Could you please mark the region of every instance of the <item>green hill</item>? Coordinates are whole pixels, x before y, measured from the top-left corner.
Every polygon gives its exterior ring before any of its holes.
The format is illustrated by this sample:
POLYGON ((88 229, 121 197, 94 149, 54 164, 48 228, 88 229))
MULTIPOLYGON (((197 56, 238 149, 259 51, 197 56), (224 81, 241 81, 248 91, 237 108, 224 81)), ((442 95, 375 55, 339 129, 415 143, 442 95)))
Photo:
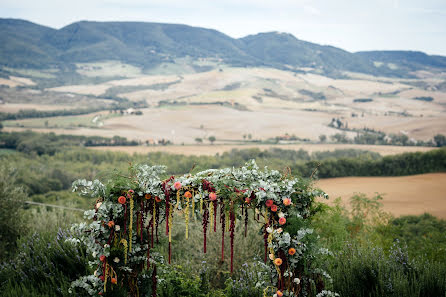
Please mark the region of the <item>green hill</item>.
POLYGON ((132 22, 97 22, 83 21, 74 23, 58 30, 46 27, 23 20, 11 19, 0 19, 0 65, 16 68, 46 68, 51 67, 70 68, 74 62, 94 62, 108 60, 117 60, 149 69, 165 62, 173 62, 175 58, 188 57, 193 59, 206 58, 220 59, 223 63, 234 66, 266 66, 297 71, 302 67, 310 67, 327 75, 336 75, 343 71, 348 71, 387 76, 410 76, 409 71, 419 70, 446 71, 446 57, 430 56, 420 52, 382 51, 351 53, 332 46, 324 46, 300 40, 290 34, 274 32, 252 35, 239 39, 235 39, 215 30, 175 24, 132 22))

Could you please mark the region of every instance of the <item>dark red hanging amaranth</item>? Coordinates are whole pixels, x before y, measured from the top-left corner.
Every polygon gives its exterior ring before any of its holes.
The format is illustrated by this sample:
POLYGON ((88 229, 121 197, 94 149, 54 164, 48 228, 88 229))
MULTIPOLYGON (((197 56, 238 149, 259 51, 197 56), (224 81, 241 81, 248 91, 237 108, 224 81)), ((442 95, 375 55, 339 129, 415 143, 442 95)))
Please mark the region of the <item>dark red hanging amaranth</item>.
MULTIPOLYGON (((217 201, 213 201, 212 204, 213 202, 214 214, 213 212, 214 218, 214 232, 216 232, 217 220, 216 222, 217 214, 217 201)), ((221 216, 220 219, 221 221, 221 216)), ((224 214, 223 215, 224 217, 224 214)))
POLYGON ((206 253, 207 239, 207 228, 209 221, 209 214, 208 207, 205 206, 204 209, 202 225, 203 227, 203 233, 204 237, 203 239, 204 249, 204 253, 206 253))
POLYGON ((155 238, 154 229, 155 222, 154 217, 154 211, 153 206, 155 202, 155 199, 152 199, 151 212, 152 216, 151 220, 150 224, 151 222, 151 246, 153 249, 154 245, 154 236, 155 238))
POLYGON ((141 198, 140 207, 140 212, 139 210, 140 216, 140 239, 142 245, 143 242, 143 214, 144 206, 144 202, 141 198))
POLYGON ((159 203, 154 202, 156 203, 155 206, 156 223, 156 243, 159 244, 158 230, 160 215, 159 207, 159 203))
POLYGON ((149 269, 150 265, 150 247, 151 249, 150 243, 151 245, 150 238, 150 224, 149 224, 146 229, 147 229, 148 240, 147 241, 147 269, 149 269))
POLYGON ((230 269, 231 275, 233 272, 233 261, 234 255, 233 257, 234 251, 234 240, 235 222, 235 214, 233 208, 230 213, 230 229, 229 227, 230 234, 231 244, 230 242, 231 248, 231 260, 230 269))
POLYGON ((169 221, 170 203, 170 193, 168 185, 167 187, 168 182, 174 179, 174 176, 171 176, 170 178, 166 180, 162 183, 162 187, 165 195, 165 210, 166 228, 166 236, 168 235, 169 231, 169 221))
POLYGON ((224 243, 225 225, 226 221, 225 220, 225 215, 224 204, 222 203, 220 211, 220 219, 222 226, 222 236, 221 253, 221 260, 223 263, 224 259, 224 243))
POLYGON ((287 259, 285 253, 281 248, 278 253, 279 258, 281 258, 283 262, 281 266, 280 264, 280 271, 281 277, 279 281, 278 280, 278 285, 277 287, 281 290, 283 290, 285 286, 284 274, 287 266, 287 259))
POLYGON ((247 228, 249 219, 248 216, 248 207, 246 207, 245 212, 245 219, 244 223, 245 223, 244 237, 247 237, 247 228))
POLYGON ((152 276, 152 297, 156 297, 157 295, 157 280, 156 276, 157 272, 156 265, 154 265, 152 276))
POLYGON ((126 234, 127 222, 127 204, 124 204, 125 211, 124 218, 124 235, 126 234))
POLYGON ((264 224, 264 251, 265 249, 264 256, 264 262, 267 263, 268 255, 268 233, 266 229, 267 229, 269 224, 265 223, 267 224, 264 224))

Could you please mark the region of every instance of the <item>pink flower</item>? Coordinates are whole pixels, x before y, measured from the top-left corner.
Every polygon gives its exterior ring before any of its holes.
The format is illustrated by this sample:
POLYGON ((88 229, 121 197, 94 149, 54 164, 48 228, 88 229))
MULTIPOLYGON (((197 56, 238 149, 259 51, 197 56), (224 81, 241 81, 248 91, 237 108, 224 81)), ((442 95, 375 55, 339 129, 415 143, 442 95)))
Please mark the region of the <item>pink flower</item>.
POLYGON ((217 197, 216 193, 212 192, 209 194, 209 197, 211 201, 215 201, 217 198, 217 197))
POLYGON ((178 190, 182 187, 181 183, 177 181, 177 182, 174 183, 174 186, 176 190, 178 190))
POLYGON ((289 206, 291 203, 291 199, 289 198, 285 198, 283 199, 283 203, 285 206, 289 206))

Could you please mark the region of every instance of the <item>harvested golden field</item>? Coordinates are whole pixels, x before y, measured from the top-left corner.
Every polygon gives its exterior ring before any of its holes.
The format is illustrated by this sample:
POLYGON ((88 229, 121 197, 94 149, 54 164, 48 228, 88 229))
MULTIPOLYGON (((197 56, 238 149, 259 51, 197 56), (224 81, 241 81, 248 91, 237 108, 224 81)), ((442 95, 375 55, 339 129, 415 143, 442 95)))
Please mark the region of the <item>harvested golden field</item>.
MULTIPOLYGON (((194 144, 196 138, 206 138, 214 135, 218 140, 243 140, 243 135, 251 134, 254 139, 264 140, 287 133, 302 138, 308 138, 314 141, 321 135, 331 136, 346 131, 347 137, 352 138, 357 134, 348 130, 366 128, 384 132, 388 134, 405 134, 410 138, 427 141, 437 134, 446 134, 446 92, 439 89, 417 86, 438 84, 442 80, 408 80, 378 77, 348 73, 351 79, 336 79, 314 74, 299 74, 288 71, 266 68, 245 68, 224 67, 205 72, 180 74, 149 75, 133 71, 129 78, 88 85, 68 85, 50 89, 52 91, 99 95, 107 92, 134 101, 145 101, 150 108, 143 110, 144 115, 139 117, 133 116, 107 120, 99 131, 87 131, 87 135, 117 135, 141 141, 167 139, 176 144, 194 144), (328 127, 333 119, 339 119, 343 126, 341 130, 336 127, 328 127), (416 100, 415 97, 432 97, 431 101, 416 100)), ((104 64, 99 68, 110 67, 114 65, 104 64)), ((123 65, 115 65, 119 69, 123 65)))
POLYGON ((344 204, 348 206, 349 198, 356 193, 365 193, 370 197, 377 193, 383 194, 383 209, 391 213, 395 216, 408 215, 418 215, 426 212, 443 219, 446 219, 446 173, 432 173, 419 175, 396 177, 351 177, 324 179, 317 182, 316 186, 328 193, 332 201, 337 197, 341 197, 344 204))
POLYGON ((431 147, 399 146, 358 145, 352 144, 292 144, 288 145, 284 144, 270 145, 255 145, 248 144, 244 145, 204 145, 164 146, 135 146, 131 147, 125 146, 114 146, 94 147, 90 148, 95 150, 127 152, 128 154, 139 153, 162 152, 174 154, 193 155, 199 156, 201 155, 212 156, 216 154, 220 154, 236 149, 242 150, 243 149, 257 148, 261 150, 266 150, 272 148, 277 148, 289 150, 298 150, 302 149, 310 153, 318 151, 333 151, 337 149, 358 149, 376 152, 384 156, 398 154, 406 152, 423 152, 435 149, 431 147))

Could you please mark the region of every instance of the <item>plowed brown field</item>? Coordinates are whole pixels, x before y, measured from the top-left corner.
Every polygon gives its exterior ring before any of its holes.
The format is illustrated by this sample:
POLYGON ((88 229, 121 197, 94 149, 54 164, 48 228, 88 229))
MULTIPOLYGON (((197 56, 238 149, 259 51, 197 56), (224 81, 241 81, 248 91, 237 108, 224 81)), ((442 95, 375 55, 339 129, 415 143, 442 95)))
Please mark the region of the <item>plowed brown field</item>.
POLYGON ((426 212, 431 214, 440 218, 446 219, 446 173, 435 173, 433 174, 427 174, 397 177, 352 177, 325 179, 318 181, 316 185, 329 194, 331 202, 337 197, 341 197, 344 204, 348 205, 349 198, 359 192, 367 194, 370 197, 376 193, 383 194, 383 209, 391 213, 395 216, 408 215, 418 215, 426 212))

